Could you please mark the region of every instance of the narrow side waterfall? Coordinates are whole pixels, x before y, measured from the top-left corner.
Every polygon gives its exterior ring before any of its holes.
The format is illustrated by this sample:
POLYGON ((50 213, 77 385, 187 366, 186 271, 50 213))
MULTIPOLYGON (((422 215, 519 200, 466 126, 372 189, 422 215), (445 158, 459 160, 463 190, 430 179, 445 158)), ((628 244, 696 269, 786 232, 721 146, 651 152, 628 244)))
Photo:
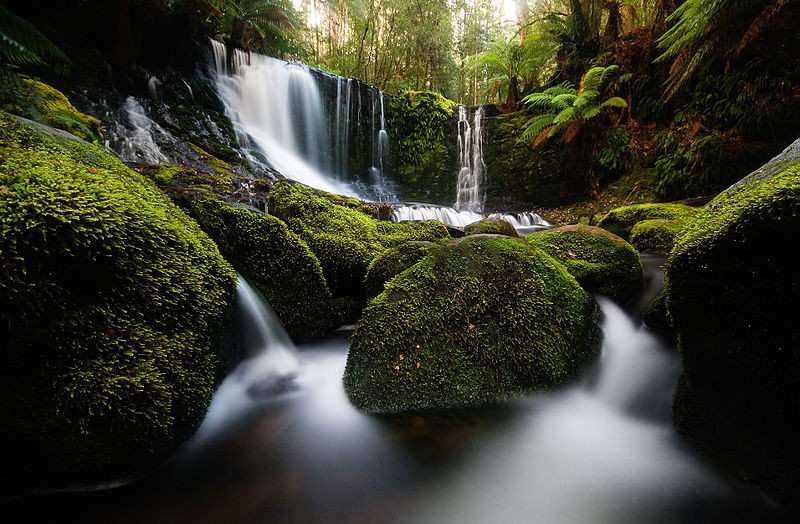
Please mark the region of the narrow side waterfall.
POLYGON ((121 159, 126 162, 156 164, 169 162, 168 158, 155 141, 156 136, 166 136, 167 132, 163 129, 148 116, 144 108, 136 98, 129 95, 115 116, 109 115, 110 128, 107 133, 106 145, 119 153, 121 159))
POLYGON ((483 123, 484 109, 481 105, 475 110, 472 125, 470 125, 467 108, 459 106, 458 135, 458 145, 459 169, 457 184, 456 202, 454 206, 457 211, 469 211, 479 213, 483 211, 485 196, 484 180, 486 167, 483 157, 483 123))
POLYGON ((248 414, 254 404, 268 397, 293 390, 296 386, 295 381, 300 368, 300 363, 295 346, 272 309, 259 292, 239 274, 237 297, 239 313, 239 324, 238 345, 242 360, 225 379, 216 392, 203 422, 194 440, 196 444, 204 444, 208 439, 235 424, 239 418, 248 414))

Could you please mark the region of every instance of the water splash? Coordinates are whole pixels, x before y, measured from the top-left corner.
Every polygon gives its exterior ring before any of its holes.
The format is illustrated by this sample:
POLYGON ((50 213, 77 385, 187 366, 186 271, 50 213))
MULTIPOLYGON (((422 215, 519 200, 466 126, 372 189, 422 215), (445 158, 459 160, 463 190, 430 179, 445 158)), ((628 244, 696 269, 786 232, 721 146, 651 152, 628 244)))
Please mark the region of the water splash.
POLYGON ((168 163, 169 159, 157 144, 156 136, 167 137, 169 133, 147 116, 144 106, 135 98, 129 95, 120 109, 118 117, 108 116, 111 123, 106 145, 116 151, 124 162, 156 164, 168 163))

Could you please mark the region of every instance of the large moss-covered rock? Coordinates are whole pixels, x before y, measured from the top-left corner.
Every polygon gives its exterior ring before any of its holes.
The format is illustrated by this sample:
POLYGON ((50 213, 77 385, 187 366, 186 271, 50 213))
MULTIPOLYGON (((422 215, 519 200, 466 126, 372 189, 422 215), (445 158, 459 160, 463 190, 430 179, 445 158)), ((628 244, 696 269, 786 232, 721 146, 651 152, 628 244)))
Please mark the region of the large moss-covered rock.
POLYGON ((17 488, 28 482, 88 482, 140 473, 162 460, 195 430, 204 416, 220 374, 217 354, 235 296, 236 274, 222 258, 216 246, 185 213, 174 205, 150 182, 97 147, 74 140, 54 139, 0 112, 0 337, 3 359, 0 374, 0 450, 3 483, 17 488))
POLYGON ((726 191, 707 204, 677 242, 666 264, 667 309, 677 334, 684 365, 682 379, 676 395, 675 418, 677 427, 714 455, 725 459, 747 478, 779 496, 786 503, 797 507, 800 496, 800 433, 797 422, 800 417, 800 332, 797 328, 800 298, 800 273, 794 247, 800 227, 800 163, 796 160, 779 165, 766 176, 761 173, 726 191))
POLYGON ((397 275, 421 260, 438 244, 427 241, 409 241, 387 249, 372 261, 365 277, 365 285, 368 298, 373 298, 383 291, 385 283, 397 275))
POLYGON ((588 292, 606 296, 622 303, 630 301, 641 290, 643 283, 642 267, 638 252, 633 246, 618 236, 601 228, 585 225, 568 225, 531 234, 526 237, 528 243, 543 250, 563 264, 567 269, 588 292))
POLYGON ((613 209, 600 218, 595 225, 608 230, 628 241, 632 228, 639 222, 654 219, 687 220, 692 218, 696 215, 698 208, 679 203, 651 203, 647 204, 636 204, 613 209))
POLYGON ((600 339, 598 306, 560 264, 547 255, 516 239, 491 235, 474 235, 452 241, 434 250, 422 260, 387 283, 385 291, 371 301, 354 331, 343 380, 346 393, 356 407, 367 412, 384 413, 480 405, 499 401, 530 390, 553 388, 571 380, 598 351, 600 339))
POLYGON ((443 225, 434 221, 394 223, 376 220, 358 209, 337 203, 339 197, 321 192, 299 183, 279 182, 272 187, 269 194, 269 212, 284 221, 290 229, 303 239, 320 261, 325 278, 334 297, 349 296, 365 296, 364 279, 369 265, 385 248, 410 240, 426 240, 440 242, 449 239, 449 233, 443 225))
POLYGON ((289 230, 283 222, 274 216, 231 205, 214 198, 193 199, 188 205, 202 227, 216 242, 222 254, 247 281, 261 291, 293 340, 298 343, 319 338, 336 327, 330 311, 331 295, 326 283, 318 260, 299 236, 289 230))

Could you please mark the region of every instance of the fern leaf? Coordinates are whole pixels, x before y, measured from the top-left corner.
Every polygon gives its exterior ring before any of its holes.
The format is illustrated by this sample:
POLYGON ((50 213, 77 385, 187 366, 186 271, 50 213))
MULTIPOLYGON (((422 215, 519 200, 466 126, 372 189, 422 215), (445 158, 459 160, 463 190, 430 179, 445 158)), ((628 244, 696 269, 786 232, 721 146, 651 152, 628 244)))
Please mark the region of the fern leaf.
POLYGON ((627 107, 627 103, 623 98, 614 96, 606 100, 600 104, 600 108, 610 107, 623 108, 627 107))
POLYGON ((527 127, 522 134, 522 138, 526 140, 535 140, 545 131, 554 125, 554 116, 551 112, 529 120, 527 127))

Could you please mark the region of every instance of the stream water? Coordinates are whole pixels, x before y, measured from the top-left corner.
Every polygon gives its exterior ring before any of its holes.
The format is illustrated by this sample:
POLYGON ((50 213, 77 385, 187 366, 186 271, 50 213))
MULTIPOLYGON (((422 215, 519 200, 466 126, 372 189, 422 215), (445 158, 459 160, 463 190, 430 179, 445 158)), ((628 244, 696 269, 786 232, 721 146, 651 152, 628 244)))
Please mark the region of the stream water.
MULTIPOLYGON (((367 416, 350 407, 341 385, 350 331, 345 327, 324 341, 294 348, 270 310, 251 289, 240 289, 247 350, 245 358, 220 386, 200 430, 159 473, 117 489, 30 496, 9 502, 5 515, 22 514, 26 522, 137 523, 396 523, 400 524, 501 523, 586 524, 789 523, 790 519, 753 489, 737 483, 713 468, 679 438, 670 426, 670 402, 680 363, 676 352, 631 320, 633 314, 598 296, 604 314, 602 359, 576 383, 560 391, 534 394, 494 407, 453 412, 392 417, 367 416)), ((661 258, 644 256, 651 293, 659 287, 661 258)))

